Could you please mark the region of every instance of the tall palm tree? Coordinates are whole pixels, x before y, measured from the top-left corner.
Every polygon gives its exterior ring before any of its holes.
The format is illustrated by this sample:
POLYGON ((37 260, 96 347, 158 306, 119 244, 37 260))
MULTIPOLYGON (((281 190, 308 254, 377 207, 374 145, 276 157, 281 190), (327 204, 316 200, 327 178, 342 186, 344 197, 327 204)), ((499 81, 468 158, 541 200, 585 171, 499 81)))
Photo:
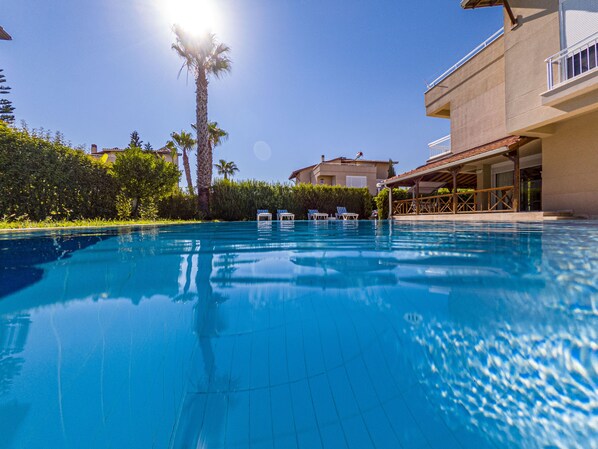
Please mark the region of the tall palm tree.
POLYGON ((228 133, 222 129, 218 127, 218 123, 214 121, 215 122, 209 122, 208 126, 209 142, 211 151, 218 146, 229 137, 228 133))
POLYGON ((183 165, 187 183, 190 195, 194 193, 193 184, 191 174, 190 164, 189 163, 188 152, 192 150, 193 147, 197 142, 189 132, 183 130, 179 133, 173 132, 171 135, 172 141, 170 141, 177 149, 181 151, 183 159, 183 165))
POLYGON ((238 167, 236 165, 233 161, 228 162, 220 158, 219 163, 213 165, 217 168, 219 175, 223 175, 224 179, 228 180, 229 176, 233 177, 235 173, 239 171, 238 167))
MULTIPOLYGON (((229 136, 228 132, 224 131, 223 129, 219 128, 218 123, 214 121, 208 122, 208 129, 210 150, 213 152, 214 148, 218 146, 227 139, 229 136)), ((196 125, 191 124, 192 128, 197 131, 196 125)))
POLYGON ((171 46, 183 60, 183 65, 181 69, 185 68, 194 75, 196 87, 196 121, 198 154, 197 155, 197 182, 199 209, 205 216, 209 215, 209 196, 212 177, 212 164, 213 158, 209 138, 208 113, 208 89, 209 79, 211 75, 217 78, 230 71, 232 62, 229 56, 230 49, 227 45, 217 42, 216 37, 213 33, 205 33, 197 37, 187 32, 179 26, 174 26, 176 42, 171 46))

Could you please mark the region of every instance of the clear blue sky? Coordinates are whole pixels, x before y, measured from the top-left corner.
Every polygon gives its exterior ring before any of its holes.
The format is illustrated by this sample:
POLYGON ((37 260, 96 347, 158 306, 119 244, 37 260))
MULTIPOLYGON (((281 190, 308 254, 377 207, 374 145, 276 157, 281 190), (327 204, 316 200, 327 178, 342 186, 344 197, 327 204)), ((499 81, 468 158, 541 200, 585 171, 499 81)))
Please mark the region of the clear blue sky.
MULTIPOLYGON (((293 169, 318 162, 320 155, 353 157, 360 150, 367 158, 399 160, 399 172, 423 163, 428 156, 427 143, 449 133, 449 121, 425 117, 423 98, 426 84, 502 26, 502 10, 496 7, 463 12, 457 0, 220 0, 218 5, 220 21, 219 38, 232 47, 233 73, 210 84, 210 117, 230 133, 229 141, 215 151, 215 159, 235 160, 241 171, 237 177, 285 181, 293 169)), ((30 126, 62 131, 74 144, 96 144, 100 147, 126 146, 132 129, 156 148, 164 144, 173 130, 188 129, 194 120, 194 84, 184 73, 177 77, 181 62, 170 48, 173 38, 171 27, 156 0, 1 0, 1 24, 13 37, 13 42, 0 42, 0 67, 5 69, 18 120, 25 119, 30 126)))

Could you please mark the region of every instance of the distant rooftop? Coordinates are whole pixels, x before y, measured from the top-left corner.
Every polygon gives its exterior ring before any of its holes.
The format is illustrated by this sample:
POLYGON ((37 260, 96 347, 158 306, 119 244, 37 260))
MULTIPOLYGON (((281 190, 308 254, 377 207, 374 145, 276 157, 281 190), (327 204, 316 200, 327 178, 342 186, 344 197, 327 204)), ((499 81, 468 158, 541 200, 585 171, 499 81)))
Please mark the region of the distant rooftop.
POLYGON ((504 5, 503 0, 462 0, 461 3, 462 8, 467 9, 472 9, 482 7, 500 6, 504 5))
POLYGON ((301 168, 293 171, 289 178, 291 180, 297 177, 301 171, 313 169, 319 165, 324 164, 387 164, 390 162, 387 160, 384 161, 380 160, 371 160, 358 158, 358 159, 353 158, 341 157, 334 158, 329 160, 325 160, 323 155, 320 163, 301 168))
MULTIPOLYGON (((92 153, 95 154, 111 153, 118 152, 123 152, 127 149, 125 148, 123 149, 116 147, 112 148, 104 148, 96 153, 92 153)), ((149 150, 156 153, 161 153, 170 154, 171 150, 166 147, 162 147, 162 148, 155 150, 149 150)))
POLYGON ((0 25, 0 40, 12 40, 12 38, 0 25))

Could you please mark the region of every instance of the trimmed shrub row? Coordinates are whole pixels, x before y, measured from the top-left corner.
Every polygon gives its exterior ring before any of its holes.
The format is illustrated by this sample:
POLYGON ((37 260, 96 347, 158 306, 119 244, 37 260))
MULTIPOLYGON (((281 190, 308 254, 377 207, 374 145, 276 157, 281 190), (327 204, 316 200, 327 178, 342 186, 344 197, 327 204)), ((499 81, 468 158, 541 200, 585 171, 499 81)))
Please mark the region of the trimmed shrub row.
MULTIPOLYGON (((121 176, 108 164, 93 159, 83 152, 33 136, 26 131, 16 130, 0 122, 0 219, 12 221, 28 219, 33 221, 89 219, 116 219, 118 209, 122 216, 123 210, 138 205, 140 214, 171 219, 198 219, 197 197, 177 190, 165 196, 160 185, 140 185, 141 179, 147 177, 148 170, 136 175, 137 165, 126 169, 121 176)), ((218 179, 212 189, 211 208, 212 218, 229 221, 255 220, 257 209, 267 209, 274 213, 279 209, 285 209, 295 214, 297 219, 307 219, 307 209, 314 209, 333 215, 337 206, 345 206, 348 211, 358 213, 361 218, 370 218, 373 200, 367 189, 302 184, 298 186, 250 180, 237 182, 218 179)), ((144 155, 130 154, 138 162, 144 155)))
MULTIPOLYGON (((379 192, 379 194, 374 198, 380 219, 387 219, 389 214, 388 193, 389 195, 388 189, 384 189, 379 192)), ((410 196, 407 189, 400 189, 396 188, 392 190, 393 194, 393 201, 397 201, 401 200, 408 199, 410 196)))
POLYGON ((116 182, 101 163, 93 160, 82 152, 32 136, 25 132, 15 130, 0 122, 0 219, 27 219, 39 221, 48 219, 101 218, 114 218, 116 214, 115 199, 118 189, 116 182))
POLYGON ((196 220, 201 218, 198 209, 198 200, 196 195, 191 195, 182 191, 178 191, 162 199, 158 203, 158 216, 164 219, 187 220, 196 220))
POLYGON ((296 186, 278 183, 273 184, 254 180, 236 182, 224 180, 219 180, 213 186, 211 202, 212 218, 230 221, 255 220, 257 209, 267 209, 274 214, 279 209, 285 209, 295 214, 297 219, 307 219, 307 209, 316 209, 323 213, 334 214, 337 206, 345 206, 348 211, 358 213, 361 218, 369 218, 372 212, 372 197, 367 188, 360 189, 337 186, 330 186, 302 184, 296 186))

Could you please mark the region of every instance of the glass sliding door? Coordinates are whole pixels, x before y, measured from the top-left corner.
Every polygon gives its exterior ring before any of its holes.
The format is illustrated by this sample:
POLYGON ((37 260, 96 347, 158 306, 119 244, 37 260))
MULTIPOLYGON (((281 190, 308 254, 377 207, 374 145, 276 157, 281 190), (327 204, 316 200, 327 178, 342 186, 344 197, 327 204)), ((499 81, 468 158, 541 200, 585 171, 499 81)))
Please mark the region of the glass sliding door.
MULTIPOLYGON (((529 167, 521 169, 520 174, 520 211, 525 212, 538 211, 542 211, 542 166, 529 167)), ((495 187, 509 187, 514 185, 514 170, 495 174, 495 187)), ((505 208, 502 204, 498 204, 494 210, 504 210, 505 208)))
POLYGON ((521 211, 542 211, 542 166, 536 166, 527 168, 521 170, 521 196, 520 207, 521 211))
MULTIPOLYGON (((514 172, 513 170, 505 172, 495 174, 495 187, 512 187, 514 184, 514 172)), ((492 207, 496 210, 505 210, 506 208, 502 202, 498 202, 495 198, 493 201, 492 207)))

